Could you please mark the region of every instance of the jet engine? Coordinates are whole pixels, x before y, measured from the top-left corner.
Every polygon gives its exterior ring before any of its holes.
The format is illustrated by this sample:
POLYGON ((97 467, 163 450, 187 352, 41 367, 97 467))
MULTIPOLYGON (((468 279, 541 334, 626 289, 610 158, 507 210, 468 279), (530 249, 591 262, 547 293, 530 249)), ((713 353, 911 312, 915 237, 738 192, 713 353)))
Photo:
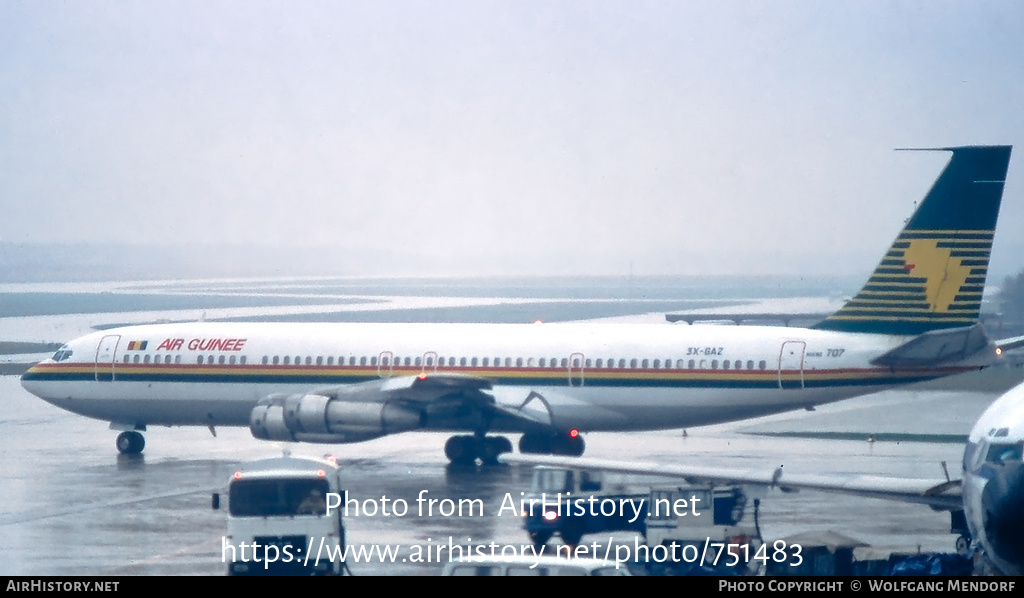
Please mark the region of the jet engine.
POLYGON ((367 400, 361 401, 343 400, 319 394, 297 394, 286 396, 270 397, 259 403, 250 413, 250 430, 254 437, 261 439, 305 442, 344 443, 364 441, 389 434, 407 431, 422 427, 424 414, 419 410, 408 408, 395 401, 367 400))

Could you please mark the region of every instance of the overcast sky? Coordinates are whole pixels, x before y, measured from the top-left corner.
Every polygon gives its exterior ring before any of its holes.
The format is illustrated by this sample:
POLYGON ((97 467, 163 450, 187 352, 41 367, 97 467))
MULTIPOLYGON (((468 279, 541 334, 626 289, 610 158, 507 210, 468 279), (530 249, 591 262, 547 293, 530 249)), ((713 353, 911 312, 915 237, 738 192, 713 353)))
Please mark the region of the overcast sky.
POLYGON ((893 152, 893 148, 997 143, 1015 145, 993 260, 996 273, 1024 267, 1024 4, 1018 0, 945 2, 820 1, 686 2, 595 1, 145 2, 63 2, 2 0, 0 9, 0 240, 10 242, 119 242, 166 245, 271 245, 302 260, 315 255, 356 262, 354 272, 389 274, 571 274, 852 273, 870 271, 948 159, 947 154, 893 152))

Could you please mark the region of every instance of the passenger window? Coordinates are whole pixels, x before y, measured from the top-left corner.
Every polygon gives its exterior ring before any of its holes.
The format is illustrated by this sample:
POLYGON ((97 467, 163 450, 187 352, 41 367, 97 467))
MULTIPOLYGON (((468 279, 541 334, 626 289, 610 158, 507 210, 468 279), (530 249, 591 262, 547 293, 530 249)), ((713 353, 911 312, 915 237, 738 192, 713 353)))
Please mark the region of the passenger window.
POLYGON ((244 365, 245 363, 246 365, 246 355, 245 357, 244 355, 240 357, 240 364, 244 365))
POLYGON ((718 360, 712 360, 711 368, 714 370, 718 368, 718 360))
POLYGON ((199 355, 197 358, 197 364, 201 365, 204 363, 204 359, 202 355, 199 355))
POLYGON ((748 360, 747 362, 746 369, 751 370, 755 369, 754 368, 754 364, 752 360, 748 360))
POLYGON ((759 363, 759 369, 761 370, 765 370, 766 368, 766 362, 765 360, 761 360, 759 363))
POLYGON ((218 363, 222 365, 225 363, 225 357, 224 355, 220 355, 218 359, 218 363))
POLYGON ((284 356, 283 359, 283 365, 290 365, 290 356, 284 356))
POLYGON ((236 362, 236 356, 233 355, 229 357, 229 364, 234 365, 236 362))
POLYGON ((634 358, 635 359, 631 359, 630 363, 630 367, 634 369, 637 368, 638 362, 638 360, 634 358))
POLYGON ((471 360, 471 366, 473 367, 477 367, 478 363, 478 359, 477 357, 473 357, 471 360))
POLYGON ((724 360, 723 363, 723 369, 727 369, 726 370, 730 368, 730 361, 728 360, 724 360))
POLYGON ((660 365, 661 363, 659 359, 655 359, 652 364, 654 369, 660 368, 660 365))
POLYGON ((151 360, 151 356, 147 354, 147 355, 144 356, 144 362, 145 364, 149 364, 151 360))

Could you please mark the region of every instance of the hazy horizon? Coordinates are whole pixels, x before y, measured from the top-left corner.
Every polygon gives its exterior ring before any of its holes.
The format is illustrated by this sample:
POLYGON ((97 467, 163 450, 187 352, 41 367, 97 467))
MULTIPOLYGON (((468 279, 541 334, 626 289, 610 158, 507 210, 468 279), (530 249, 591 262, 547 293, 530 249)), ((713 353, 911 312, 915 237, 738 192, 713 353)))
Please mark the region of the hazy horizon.
POLYGON ((992 259, 990 284, 1019 269, 1024 249, 1024 177, 1019 156, 1024 141, 1024 6, 1017 2, 757 2, 417 1, 304 3, 265 2, 81 3, 11 0, 0 4, 0 240, 12 244, 106 245, 189 249, 181 260, 208 264, 253 252, 273 269, 405 276, 540 275, 850 274, 870 271, 948 160, 948 153, 893 152, 893 148, 988 144, 1015 144, 992 259))

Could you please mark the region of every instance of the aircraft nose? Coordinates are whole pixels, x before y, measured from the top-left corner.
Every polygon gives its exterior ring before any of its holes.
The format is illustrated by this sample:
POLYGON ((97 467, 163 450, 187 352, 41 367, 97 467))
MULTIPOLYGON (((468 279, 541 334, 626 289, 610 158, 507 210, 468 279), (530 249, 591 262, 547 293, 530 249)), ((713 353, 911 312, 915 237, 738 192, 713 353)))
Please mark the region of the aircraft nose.
POLYGON ((982 495, 982 503, 985 525, 985 533, 997 555, 992 555, 1015 566, 1019 570, 1024 564, 1024 462, 1011 462, 993 468, 982 495))
POLYGON ((40 370, 39 365, 37 364, 31 367, 20 377, 21 386, 31 393, 38 396, 37 390, 39 385, 37 383, 40 370))

